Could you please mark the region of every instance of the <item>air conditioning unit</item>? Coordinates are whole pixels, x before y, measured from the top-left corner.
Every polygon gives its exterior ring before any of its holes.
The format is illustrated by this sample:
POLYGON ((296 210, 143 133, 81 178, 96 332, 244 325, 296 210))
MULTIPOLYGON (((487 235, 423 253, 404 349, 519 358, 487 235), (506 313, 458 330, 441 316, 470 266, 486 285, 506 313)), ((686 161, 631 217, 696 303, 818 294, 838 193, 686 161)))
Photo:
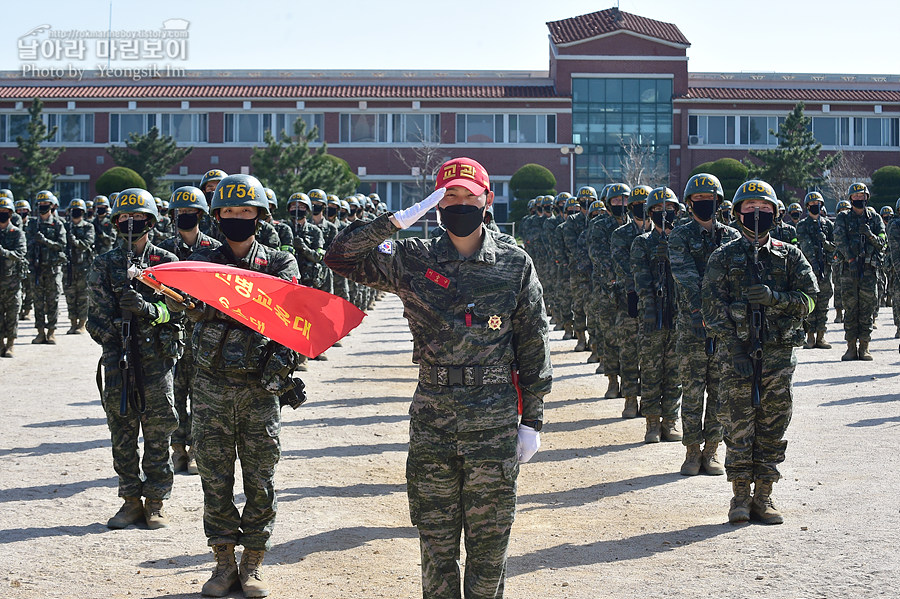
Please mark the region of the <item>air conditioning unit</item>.
POLYGON ((700 136, 696 135, 689 135, 689 145, 703 145, 704 143, 704 138, 700 136))

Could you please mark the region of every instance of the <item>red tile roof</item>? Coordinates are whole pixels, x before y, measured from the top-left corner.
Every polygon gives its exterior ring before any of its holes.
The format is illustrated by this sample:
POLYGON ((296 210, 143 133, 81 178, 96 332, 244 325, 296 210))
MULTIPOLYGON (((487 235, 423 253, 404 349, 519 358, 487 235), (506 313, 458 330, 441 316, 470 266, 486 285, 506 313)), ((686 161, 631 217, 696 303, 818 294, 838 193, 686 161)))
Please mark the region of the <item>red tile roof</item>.
POLYGON ((157 99, 256 98, 294 98, 305 99, 314 98, 333 99, 337 98, 356 99, 426 99, 453 98, 476 99, 531 98, 560 98, 553 86, 452 85, 169 85, 145 84, 141 85, 54 85, 32 86, 0 86, 0 99, 30 99, 36 97, 44 99, 157 99))
POLYGON ((589 14, 547 23, 554 44, 566 44, 592 38, 617 31, 629 31, 662 40, 667 42, 689 46, 689 42, 676 25, 647 18, 620 11, 616 7, 589 14))
POLYGON ((776 101, 795 102, 799 101, 812 102, 872 102, 895 103, 900 102, 900 90, 842 89, 809 89, 787 88, 743 88, 721 87, 690 87, 687 94, 680 97, 680 99, 701 99, 735 101, 776 101))

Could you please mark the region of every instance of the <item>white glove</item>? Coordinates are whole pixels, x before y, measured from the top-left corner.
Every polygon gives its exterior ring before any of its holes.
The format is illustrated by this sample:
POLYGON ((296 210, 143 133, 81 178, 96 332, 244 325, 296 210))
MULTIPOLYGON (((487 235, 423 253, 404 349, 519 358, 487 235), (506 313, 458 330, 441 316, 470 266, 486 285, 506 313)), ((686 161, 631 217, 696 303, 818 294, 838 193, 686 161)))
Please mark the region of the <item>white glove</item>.
POLYGON ((541 445, 539 432, 528 426, 519 424, 518 428, 517 451, 518 463, 527 463, 539 450, 541 445))
POLYGON ((396 225, 402 229, 406 229, 416 223, 420 218, 437 205, 444 196, 446 188, 439 188, 422 201, 406 209, 393 213, 392 218, 396 225))

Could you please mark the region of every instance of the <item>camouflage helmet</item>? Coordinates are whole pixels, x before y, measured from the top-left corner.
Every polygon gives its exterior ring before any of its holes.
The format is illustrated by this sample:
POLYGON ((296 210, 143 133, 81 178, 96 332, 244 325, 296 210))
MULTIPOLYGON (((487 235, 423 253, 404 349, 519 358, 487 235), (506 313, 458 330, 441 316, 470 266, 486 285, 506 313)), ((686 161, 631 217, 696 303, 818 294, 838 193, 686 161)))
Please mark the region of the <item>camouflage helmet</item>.
POLYGON ((802 213, 803 209, 798 202, 792 202, 788 207, 787 211, 790 213, 797 211, 802 213))
POLYGON ((357 210, 363 207, 360 201, 358 196, 355 195, 348 198, 348 202, 352 210, 357 210))
POLYGON ((813 202, 820 202, 824 203, 824 199, 821 193, 817 191, 813 191, 808 193, 807 193, 804 199, 804 205, 807 205, 813 202))
POLYGON ((291 212, 291 206, 297 203, 304 205, 308 211, 312 211, 312 203, 309 197, 306 193, 301 192, 297 192, 292 194, 289 198, 288 203, 288 208, 291 212))
POLYGON ((527 209, 530 210, 534 208, 535 207, 536 199, 532 199, 527 202, 527 209))
POLYGON ((896 212, 900 212, 900 199, 898 199, 895 205, 895 210, 896 212))
POLYGON ((229 175, 222 170, 218 169, 211 169, 204 174, 198 186, 201 190, 205 192, 205 187, 207 183, 212 182, 217 182, 223 179, 229 175))
POLYGON ((87 211, 87 207, 86 203, 83 199, 79 198, 75 198, 69 202, 67 207, 67 211, 70 211, 74 209, 80 209, 86 212, 87 211))
POLYGON ((837 203, 836 208, 836 210, 838 213, 844 210, 850 210, 852 206, 849 201, 850 200, 841 200, 837 203))
POLYGON ((54 207, 59 207, 59 202, 55 195, 51 191, 47 190, 42 190, 37 193, 35 200, 35 203, 38 204, 42 202, 47 202, 51 203, 54 207))
POLYGON ((120 192, 111 192, 108 198, 110 205, 114 205, 117 198, 120 192))
POLYGON ((588 216, 595 212, 602 212, 606 209, 604 201, 596 198, 589 206, 588 211, 588 216))
POLYGON ((724 200, 724 192, 721 184, 718 178, 712 174, 704 173, 698 173, 690 178, 686 185, 683 196, 686 202, 690 202, 692 194, 705 193, 711 193, 715 194, 720 202, 724 200))
POLYGON ((96 208, 103 206, 110 207, 110 200, 106 196, 102 195, 98 195, 93 198, 94 206, 96 208))
POLYGON ((600 191, 598 195, 598 199, 607 200, 608 198, 608 191, 611 186, 611 184, 605 184, 601 191, 600 191))
POLYGON ((117 195, 116 200, 112 208, 111 217, 115 223, 119 214, 139 213, 146 214, 148 218, 152 220, 151 227, 159 221, 159 217, 155 201, 152 195, 146 190, 139 188, 129 188, 122 191, 117 195))
POLYGON ((307 192, 307 194, 311 202, 320 202, 323 204, 327 204, 327 195, 322 189, 314 188, 307 192))
POLYGON ((720 207, 720 211, 730 213, 733 207, 733 203, 729 200, 725 199, 721 204, 720 207))
POLYGON ((184 186, 176 189, 172 194, 169 205, 173 209, 196 208, 205 214, 209 214, 209 207, 205 195, 199 188, 191 186, 184 186))
POLYGON ((778 210, 780 201, 771 185, 762 180, 749 180, 742 184, 737 190, 733 199, 732 213, 737 219, 737 213, 740 212, 740 203, 748 199, 758 199, 766 201, 771 204, 775 210, 778 210))
POLYGON ((785 211, 785 206, 782 200, 776 198, 776 207, 779 215, 783 215, 785 211))
POLYGON ((861 182, 855 182, 849 186, 847 193, 848 200, 853 194, 858 193, 865 193, 867 201, 870 197, 870 193, 867 185, 861 182))
POLYGON ((15 206, 16 202, 12 199, 6 196, 0 196, 0 209, 6 209, 11 212, 15 212, 15 206))
POLYGON ((156 205, 158 210, 162 208, 162 200, 160 197, 154 196, 153 199, 156 205))
POLYGON ((342 199, 339 201, 340 205, 340 209, 349 213, 350 209, 349 201, 345 199, 342 199))
POLYGON ((648 214, 652 208, 661 204, 664 208, 666 202, 672 203, 677 205, 680 203, 674 191, 667 187, 663 186, 654 189, 649 193, 645 208, 648 214))
POLYGON ((237 174, 227 176, 218 183, 210 204, 210 210, 213 216, 217 215, 217 211, 226 207, 248 206, 258 208, 260 219, 269 213, 269 203, 262 185, 257 178, 250 175, 237 174))
POLYGON ((326 205, 331 206, 340 207, 340 201, 339 197, 335 194, 326 194, 326 205))
POLYGON ((892 208, 890 206, 886 205, 881 208, 879 212, 880 215, 883 219, 888 217, 892 217, 894 216, 894 212, 892 208))
POLYGON ((372 203, 377 205, 377 204, 381 202, 381 199, 378 193, 372 192, 374 193, 370 193, 367 197, 372 203))
POLYGON ((557 207, 564 210, 566 205, 568 201, 572 196, 569 192, 561 192, 554 197, 553 204, 557 207))
POLYGON ((593 186, 583 186, 577 191, 577 196, 580 201, 588 202, 589 203, 595 200, 599 199, 596 190, 593 186))
POLYGON ((627 205, 646 202, 653 190, 649 185, 637 185, 632 189, 627 201, 627 205))
POLYGON ((91 199, 89 199, 85 201, 87 208, 90 211, 94 206, 94 201, 91 199))
POLYGON ((564 208, 567 212, 570 209, 577 209, 581 207, 580 199, 576 196, 571 196, 566 199, 566 202, 564 208))
POLYGON ((612 198, 624 195, 626 204, 632 190, 627 184, 621 183, 615 183, 609 185, 606 190, 606 199, 609 200, 612 198))
POLYGON ((382 201, 379 201, 376 207, 376 213, 379 215, 383 214, 389 211, 386 203, 382 201))
POLYGON ((274 191, 270 187, 265 187, 264 189, 268 202, 272 208, 270 211, 271 212, 275 211, 273 210, 278 207, 278 202, 277 197, 274 191))
POLYGON ((21 199, 15 201, 14 205, 17 212, 24 210, 31 212, 31 208, 30 204, 27 200, 21 199))
POLYGON ((10 189, 6 188, 2 188, 1 190, 0 188, 0 198, 8 198, 14 202, 15 202, 15 198, 13 193, 10 189))

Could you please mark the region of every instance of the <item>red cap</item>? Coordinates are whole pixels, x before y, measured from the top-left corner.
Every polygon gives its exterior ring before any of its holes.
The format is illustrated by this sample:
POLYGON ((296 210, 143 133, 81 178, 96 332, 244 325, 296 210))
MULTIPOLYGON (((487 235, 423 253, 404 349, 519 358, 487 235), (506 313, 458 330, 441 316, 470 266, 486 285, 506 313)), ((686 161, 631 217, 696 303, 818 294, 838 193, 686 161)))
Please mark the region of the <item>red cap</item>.
POLYGON ((457 158, 446 162, 441 167, 438 173, 435 189, 446 188, 454 186, 461 186, 479 196, 491 187, 486 169, 478 162, 469 158, 457 158))

